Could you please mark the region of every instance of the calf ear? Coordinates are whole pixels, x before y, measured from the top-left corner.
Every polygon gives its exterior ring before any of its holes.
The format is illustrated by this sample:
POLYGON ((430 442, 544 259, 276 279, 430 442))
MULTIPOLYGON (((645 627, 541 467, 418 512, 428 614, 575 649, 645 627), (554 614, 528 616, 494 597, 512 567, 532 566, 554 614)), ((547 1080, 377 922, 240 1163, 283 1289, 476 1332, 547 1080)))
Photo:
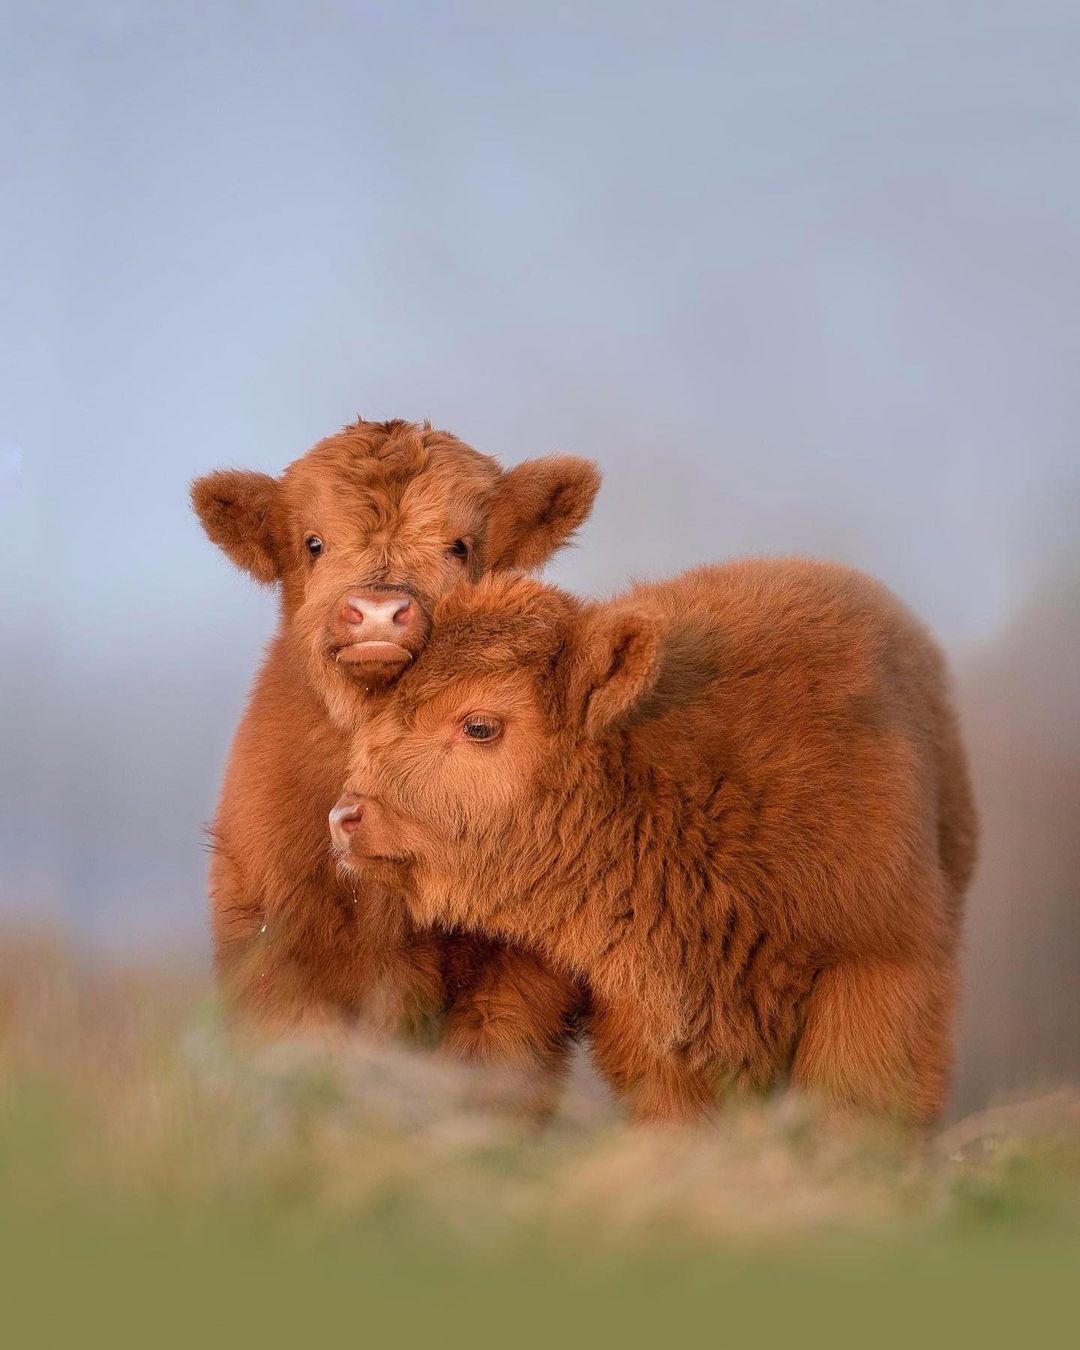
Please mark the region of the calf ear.
POLYGON ((600 475, 595 465, 587 460, 572 456, 553 456, 524 462, 502 475, 490 509, 485 552, 488 566, 493 569, 512 568, 532 569, 545 562, 566 543, 589 515, 600 484, 600 475))
POLYGON ((601 609, 584 617, 584 630, 575 645, 570 685, 572 702, 580 709, 583 726, 588 735, 595 736, 624 716, 648 696, 655 686, 660 670, 663 629, 659 621, 651 616, 637 612, 601 609))
POLYGON ((268 475, 254 471, 222 470, 194 480, 191 489, 192 504, 209 539, 220 547, 236 565, 264 584, 280 578, 281 569, 272 527, 278 491, 278 481, 268 475))

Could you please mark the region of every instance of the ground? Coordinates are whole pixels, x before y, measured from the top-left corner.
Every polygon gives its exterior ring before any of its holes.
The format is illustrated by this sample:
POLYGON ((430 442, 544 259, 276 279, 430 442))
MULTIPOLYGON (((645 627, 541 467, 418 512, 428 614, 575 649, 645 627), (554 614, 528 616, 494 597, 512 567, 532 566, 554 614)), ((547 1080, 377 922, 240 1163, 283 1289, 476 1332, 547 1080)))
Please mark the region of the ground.
POLYGON ((308 1043, 257 1049, 226 1038, 206 979, 175 964, 108 965, 78 960, 61 943, 9 939, 0 946, 0 1218, 7 1324, 111 1328, 113 1345, 145 1314, 161 1343, 189 1343, 212 1314, 223 1338, 232 1320, 267 1343, 302 1335, 386 1343, 386 1327, 451 1344, 454 1327, 478 1345, 486 1319, 521 1345, 566 1339, 567 1316, 584 1340, 591 1322, 629 1345, 669 1337, 684 1323, 688 1341, 740 1327, 839 1330, 846 1319, 873 1318, 878 1345, 917 1334, 918 1319, 961 1317, 965 1332, 1032 1337, 1038 1322, 1064 1308, 1080 1268, 1080 1094, 1066 1089, 984 1111, 922 1138, 881 1126, 826 1124, 795 1098, 732 1102, 719 1125, 691 1131, 630 1129, 582 1064, 576 1069, 557 1119, 539 1131, 514 1111, 514 1085, 416 1052, 354 1040, 342 1047, 308 1043))

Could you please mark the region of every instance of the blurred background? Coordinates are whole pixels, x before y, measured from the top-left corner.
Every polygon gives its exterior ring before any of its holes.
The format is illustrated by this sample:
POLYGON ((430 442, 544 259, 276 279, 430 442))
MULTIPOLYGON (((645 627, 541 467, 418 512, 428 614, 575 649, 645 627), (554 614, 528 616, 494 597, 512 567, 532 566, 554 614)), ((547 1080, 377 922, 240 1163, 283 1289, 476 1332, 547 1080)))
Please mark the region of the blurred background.
POLYGON ((276 607, 206 542, 186 503, 189 479, 222 464, 275 471, 354 416, 428 418, 507 462, 562 449, 596 457, 606 474, 595 517, 551 575, 590 594, 738 552, 805 552, 845 560, 885 578, 936 628, 955 667, 985 824, 982 864, 971 900, 958 1105, 1080 1075, 1080 549, 1076 531, 1080 476, 1080 9, 1067 2, 619 4, 128 3, 5 4, 0 45, 0 331, 3 820, 0 916, 22 923, 62 925, 90 947, 205 951, 202 825, 212 813, 222 761, 276 607))

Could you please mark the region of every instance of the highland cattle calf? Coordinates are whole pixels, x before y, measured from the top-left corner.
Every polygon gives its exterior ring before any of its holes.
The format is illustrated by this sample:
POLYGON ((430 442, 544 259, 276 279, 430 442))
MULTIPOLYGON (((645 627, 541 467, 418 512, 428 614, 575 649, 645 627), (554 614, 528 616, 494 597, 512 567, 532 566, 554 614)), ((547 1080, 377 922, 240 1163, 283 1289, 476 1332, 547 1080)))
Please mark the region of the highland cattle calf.
POLYGON ((930 636, 889 592, 865 576, 839 566, 796 560, 751 560, 693 571, 666 583, 641 585, 610 603, 587 604, 525 577, 495 577, 440 600, 426 652, 376 708, 355 739, 345 794, 332 815, 334 846, 343 871, 398 890, 414 918, 525 944, 589 983, 593 1001, 590 1028, 596 1062, 639 1118, 687 1118, 708 1111, 729 1084, 763 1089, 785 1079, 838 1105, 925 1122, 938 1112, 947 1088, 961 910, 974 859, 976 824, 966 767, 942 658, 930 636))
POLYGON ((217 969, 231 1010, 248 1022, 273 1031, 359 1021, 397 1030, 446 1018, 446 1044, 465 1055, 530 1059, 557 1068, 580 995, 573 980, 550 969, 536 956, 488 939, 441 936, 412 924, 399 899, 375 881, 342 876, 328 858, 325 821, 345 775, 350 732, 364 718, 367 701, 411 664, 427 639, 432 608, 444 590, 502 568, 529 568, 547 560, 588 516, 600 480, 593 464, 567 455, 525 462, 508 471, 449 434, 399 421, 378 424, 360 421, 317 445, 279 476, 225 469, 195 481, 193 504, 207 534, 244 572, 280 590, 280 621, 234 741, 212 834, 211 909, 217 969))

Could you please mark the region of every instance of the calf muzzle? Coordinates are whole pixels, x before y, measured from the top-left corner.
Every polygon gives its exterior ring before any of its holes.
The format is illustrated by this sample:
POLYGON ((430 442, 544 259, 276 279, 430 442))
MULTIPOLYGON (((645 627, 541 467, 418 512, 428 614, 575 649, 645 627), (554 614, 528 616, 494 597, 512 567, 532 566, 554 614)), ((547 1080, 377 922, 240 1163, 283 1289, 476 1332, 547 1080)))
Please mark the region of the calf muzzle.
POLYGON ((426 624, 420 605, 414 597, 403 591, 371 589, 348 591, 340 602, 333 623, 334 658, 339 665, 366 668, 402 668, 412 660, 424 637, 426 624))

